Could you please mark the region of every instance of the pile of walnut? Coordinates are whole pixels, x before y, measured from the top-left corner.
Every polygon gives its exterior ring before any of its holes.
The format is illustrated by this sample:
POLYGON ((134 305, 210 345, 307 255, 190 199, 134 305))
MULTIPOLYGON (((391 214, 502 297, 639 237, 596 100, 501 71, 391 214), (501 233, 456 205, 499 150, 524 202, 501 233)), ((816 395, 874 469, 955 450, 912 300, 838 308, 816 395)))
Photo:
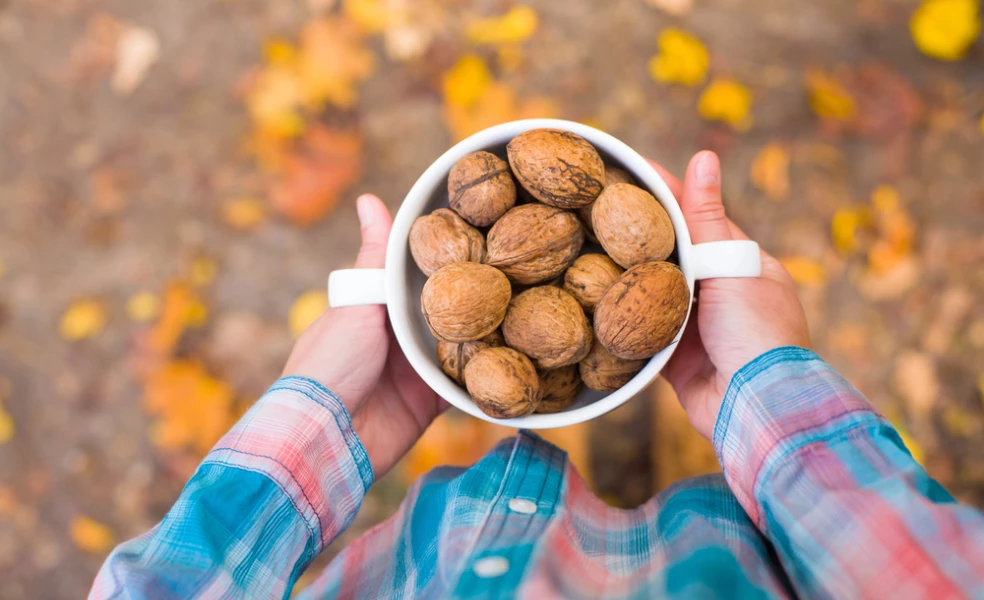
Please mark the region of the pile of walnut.
POLYGON ((410 230, 409 245, 414 261, 428 277, 421 298, 423 315, 438 343, 438 357, 445 373, 465 387, 477 406, 492 417, 503 418, 562 411, 573 403, 583 386, 606 393, 620 388, 641 370, 649 358, 670 344, 683 324, 691 296, 680 268, 667 261, 676 243, 669 215, 652 195, 634 184, 632 177, 622 169, 604 164, 596 149, 581 137, 565 131, 538 129, 518 135, 507 146, 508 163, 490 152, 475 152, 459 160, 451 170, 448 183, 450 209, 443 208, 417 219, 410 230), (599 243, 605 253, 581 253, 586 238, 599 243))

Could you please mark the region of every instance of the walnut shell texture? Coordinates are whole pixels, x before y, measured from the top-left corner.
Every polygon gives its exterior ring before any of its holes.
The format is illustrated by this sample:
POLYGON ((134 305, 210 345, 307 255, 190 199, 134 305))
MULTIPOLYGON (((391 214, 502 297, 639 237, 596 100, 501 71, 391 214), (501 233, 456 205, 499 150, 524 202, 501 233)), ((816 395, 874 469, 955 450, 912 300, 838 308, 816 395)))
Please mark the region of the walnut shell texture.
POLYGON ((577 211, 578 216, 585 230, 585 236, 587 240, 593 243, 597 243, 598 241, 596 235, 595 237, 592 221, 592 210, 595 203, 594 202, 578 208, 577 211))
POLYGON ((630 184, 617 183, 605 188, 592 208, 591 216, 596 236, 603 248, 615 262, 626 268, 645 262, 665 260, 672 252, 675 244, 675 234, 668 213, 649 192, 630 184))
POLYGON ((582 225, 573 213, 541 204, 528 204, 515 207, 509 211, 493 225, 488 235, 487 244, 486 263, 501 270, 515 283, 527 285, 547 281, 560 275, 575 259, 583 246, 584 234, 582 225))
POLYGON ((633 176, 625 170, 619 167, 610 165, 605 165, 605 187, 620 183, 625 183, 634 185, 638 185, 637 182, 633 176))
POLYGON ((448 182, 449 201, 451 208, 469 223, 477 227, 486 227, 498 220, 502 215, 516 204, 517 196, 516 186, 507 163, 493 154, 485 151, 479 151, 467 155, 458 160, 450 171, 448 182))
POLYGON ((415 220, 409 232, 409 245, 411 254, 418 267, 428 277, 443 266, 460 262, 484 262, 486 247, 484 236, 476 229, 472 227, 453 211, 442 208, 415 220))
POLYGON ((552 129, 536 129, 522 133, 511 140, 507 146, 507 157, 514 174, 522 186, 542 203, 561 208, 573 209, 590 203, 596 199, 604 187, 605 169, 603 161, 595 148, 583 138, 573 133, 552 129))
POLYGON ((497 347, 483 350, 474 355, 468 363, 464 372, 467 390, 478 408, 490 416, 497 418, 513 418, 530 414, 537 408, 541 398, 538 375, 530 359, 518 351, 504 347, 497 347))
POLYGON ((630 360, 620 358, 610 353, 600 341, 596 339, 589 353, 579 364, 580 377, 586 386, 593 390, 601 392, 611 392, 620 388, 633 378, 647 363, 648 359, 630 360))
POLYGON ((612 284, 604 294, 595 309, 594 320, 595 333, 607 350, 617 357, 630 360, 649 358, 669 345, 684 323, 690 303, 690 294, 685 277, 678 267, 668 262, 659 261, 643 263, 629 269, 612 284))
POLYGON ((563 288, 574 297, 588 314, 592 313, 599 300, 607 288, 625 271, 607 256, 602 254, 589 253, 578 257, 565 273, 563 288))
POLYGON ((496 269, 487 265, 469 262, 446 265, 434 273, 425 283, 421 296, 421 304, 423 315, 432 333, 440 340, 452 342, 464 342, 477 340, 489 335, 501 324, 507 310, 511 295, 511 287, 506 276, 496 269))
POLYGON ((512 299, 502 325, 502 331, 507 345, 522 352, 531 358, 539 369, 546 370, 577 363, 589 352, 593 337, 590 323, 575 298, 562 289, 551 286, 538 286, 520 293, 512 299))
POLYGON ((505 346, 505 341, 500 331, 496 330, 491 334, 478 340, 468 342, 458 343, 439 341, 437 347, 437 354, 442 370, 459 384, 464 385, 464 369, 472 357, 480 351, 488 348, 505 346))
POLYGON ((541 400, 536 411, 540 413, 556 413, 564 410, 574 403, 583 386, 579 373, 578 365, 570 365, 563 367, 539 372, 539 382, 541 394, 541 400))

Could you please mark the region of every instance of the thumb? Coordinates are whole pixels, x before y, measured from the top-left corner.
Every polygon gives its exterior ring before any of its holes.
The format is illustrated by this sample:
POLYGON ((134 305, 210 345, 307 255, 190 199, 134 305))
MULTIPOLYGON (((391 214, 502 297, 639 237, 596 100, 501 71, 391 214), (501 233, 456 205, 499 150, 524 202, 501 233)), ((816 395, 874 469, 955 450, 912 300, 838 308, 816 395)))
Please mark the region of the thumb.
POLYGON ((719 158, 713 152, 703 151, 694 156, 690 162, 685 176, 683 197, 681 206, 693 243, 699 243, 732 239, 732 234, 728 224, 721 195, 721 174, 719 158))
POLYGON ((392 226, 392 219, 387 208, 379 198, 370 194, 364 194, 357 199, 357 211, 361 229, 362 244, 355 262, 355 268, 380 268, 384 267, 387 244, 392 226))

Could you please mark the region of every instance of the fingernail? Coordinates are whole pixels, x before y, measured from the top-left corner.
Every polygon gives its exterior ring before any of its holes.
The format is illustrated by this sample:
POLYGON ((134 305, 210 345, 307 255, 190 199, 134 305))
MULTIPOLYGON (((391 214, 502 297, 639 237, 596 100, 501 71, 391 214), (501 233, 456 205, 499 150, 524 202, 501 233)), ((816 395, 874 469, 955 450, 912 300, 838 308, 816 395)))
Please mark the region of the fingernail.
POLYGON ((713 152, 705 151, 701 155, 696 166, 696 174, 698 183, 702 186, 708 187, 717 185, 720 181, 720 167, 718 158, 713 152))
POLYGON ((357 212, 361 227, 366 228, 372 225, 374 220, 373 210, 371 205, 372 199, 370 195, 364 194, 357 199, 357 212))

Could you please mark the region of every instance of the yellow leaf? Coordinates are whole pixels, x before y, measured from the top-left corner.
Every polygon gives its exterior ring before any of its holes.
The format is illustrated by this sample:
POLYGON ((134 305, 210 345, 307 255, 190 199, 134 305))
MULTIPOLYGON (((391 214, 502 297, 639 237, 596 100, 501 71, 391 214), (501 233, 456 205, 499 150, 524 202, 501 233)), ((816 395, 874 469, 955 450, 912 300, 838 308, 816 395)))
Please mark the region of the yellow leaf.
POLYGON ((900 206, 900 198, 898 193, 895 188, 889 185, 881 184, 872 192, 871 201, 872 205, 877 212, 884 214, 892 213, 898 210, 900 206))
POLYGON ((659 53, 651 58, 648 66, 650 76, 655 80, 662 83, 678 83, 690 86, 696 86, 705 80, 709 64, 709 54, 702 42, 690 33, 674 28, 669 28, 662 31, 658 41, 659 53))
POLYGON ((777 142, 766 144, 758 154, 752 163, 750 176, 753 184, 759 189, 765 192, 771 200, 782 200, 786 198, 789 192, 789 157, 784 145, 777 142))
POLYGON ((147 291, 142 291, 136 293, 129 298, 126 305, 126 310, 129 317, 136 322, 148 322, 154 320, 160 314, 161 304, 161 300, 157 295, 147 291))
POLYGON ((204 287, 213 281, 217 273, 217 266, 214 261, 206 257, 198 257, 191 262, 189 277, 191 283, 199 287, 204 287))
POLYGON ((99 302, 89 299, 81 299, 73 303, 61 317, 59 328, 61 337, 69 341, 75 341, 93 337, 103 330, 107 322, 107 316, 103 305, 99 302))
POLYGON ((857 231, 862 222, 860 210, 852 208, 850 209, 839 209, 835 214, 832 220, 831 227, 831 235, 835 248, 842 254, 846 255, 852 253, 858 249, 857 231))
POLYGON ((86 552, 94 554, 102 554, 110 550, 116 543, 115 533, 106 525, 85 516, 76 516, 71 522, 69 526, 70 537, 77 547, 86 552))
POLYGON ((156 356, 167 356, 173 351, 186 329, 198 325, 203 325, 207 316, 207 311, 193 287, 184 281, 176 281, 169 284, 165 290, 161 306, 160 317, 151 330, 149 336, 149 344, 151 352, 156 356))
POLYGON ((253 198, 239 198, 225 201, 221 208, 221 213, 223 221, 232 228, 242 230, 250 230, 254 229, 262 223, 266 218, 266 209, 264 203, 257 199, 253 198))
POLYGON ((0 403, 0 444, 6 443, 12 439, 16 430, 13 418, 6 410, 4 406, 0 403))
POLYGON ((444 75, 443 82, 444 98, 446 103, 450 106, 467 109, 475 105, 492 82, 492 77, 483 60, 475 55, 469 54, 460 58, 450 70, 444 75))
POLYGON ((811 287, 821 287, 825 285, 827 280, 827 272, 825 267, 814 259, 800 256, 782 258, 780 261, 796 282, 801 285, 811 287))
POLYGON ((300 336, 328 307, 328 298, 325 292, 317 290, 312 290, 302 294, 295 300, 290 309, 288 317, 288 324, 291 334, 295 337, 300 336))
POLYGON ((196 300, 189 307, 185 318, 185 322, 188 328, 197 329, 205 326, 207 322, 209 313, 207 308, 203 302, 196 300))
POLYGON ((275 65, 268 68, 259 73, 247 92, 245 102, 251 117, 261 132, 276 138, 284 138, 298 135, 303 130, 304 120, 298 111, 303 99, 303 92, 299 81, 292 69, 284 65, 275 65))
POLYGON ((342 18, 327 18, 313 21, 307 24, 301 34, 300 49, 296 66, 296 74, 306 105, 313 109, 320 109, 327 102, 341 108, 351 108, 357 100, 357 84, 369 77, 375 69, 375 57, 365 45, 361 32, 350 22, 342 18))
POLYGON ((806 86, 808 94, 810 107, 817 116, 827 119, 849 120, 857 115, 857 107, 853 97, 838 81, 831 76, 819 71, 809 71, 806 76, 806 86))
POLYGON ((479 19, 470 23, 466 26, 466 36, 474 44, 481 45, 504 44, 517 44, 529 39, 535 32, 538 26, 538 15, 530 6, 518 5, 509 10, 504 16, 479 19))
POLYGON ((150 375, 145 382, 143 401, 145 410, 157 419, 151 425, 150 439, 155 445, 170 450, 190 448, 201 454, 206 453, 230 427, 234 421, 237 408, 232 387, 227 383, 212 377, 199 363, 183 360, 176 360, 165 364, 150 375))
POLYGON ((561 112, 558 103, 551 99, 539 97, 527 99, 521 102, 517 100, 515 91, 508 85, 502 82, 492 82, 474 105, 469 107, 464 107, 449 103, 445 103, 444 119, 455 140, 459 140, 481 130, 507 121, 530 118, 554 118, 561 112))
POLYGON ((916 46, 926 55, 940 60, 955 61, 963 57, 971 45, 978 37, 980 30, 979 6, 977 0, 924 0, 914 13, 910 21, 910 31, 916 46))
POLYGON ((280 66, 289 65, 296 59, 297 51, 295 47, 289 42, 281 38, 274 38, 266 42, 263 47, 263 52, 264 58, 267 64, 280 66))
POLYGON ((392 21, 391 16, 392 9, 382 0, 345 0, 342 9, 344 16, 358 25, 359 29, 368 34, 376 34, 384 31, 392 21))
POLYGON ((516 44, 508 44, 497 49, 497 63, 499 68, 502 73, 510 73, 516 71, 523 64, 524 56, 521 45, 516 44))
POLYGON ((924 451, 921 445, 902 428, 897 426, 896 428, 903 443, 909 451, 913 458, 918 463, 923 464, 925 459, 924 451))
POLYGON ((697 109, 702 118, 709 121, 722 121, 728 123, 735 129, 741 131, 749 129, 752 123, 752 118, 750 114, 752 102, 752 94, 747 87, 732 79, 719 78, 712 81, 704 91, 699 100, 697 109))

